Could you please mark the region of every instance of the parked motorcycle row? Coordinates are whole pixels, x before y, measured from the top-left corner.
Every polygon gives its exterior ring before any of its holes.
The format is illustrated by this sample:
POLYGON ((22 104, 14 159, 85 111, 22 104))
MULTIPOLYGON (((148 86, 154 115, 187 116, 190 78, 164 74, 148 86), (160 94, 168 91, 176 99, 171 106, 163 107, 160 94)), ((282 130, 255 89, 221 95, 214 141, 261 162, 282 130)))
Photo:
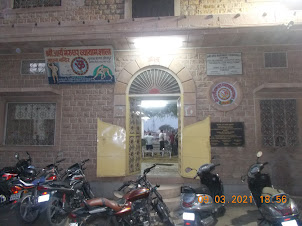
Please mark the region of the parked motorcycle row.
POLYGON ((59 164, 65 160, 56 158, 54 163, 48 165, 38 172, 32 164, 32 159, 29 153, 27 151, 28 159, 19 159, 19 156, 16 152, 15 156, 18 161, 15 167, 6 167, 0 170, 1 179, 0 188, 0 204, 3 205, 13 202, 15 203, 13 207, 20 224, 28 224, 30 225, 36 221, 41 214, 46 216, 42 216, 46 220, 45 225, 66 225, 68 221, 68 213, 75 208, 79 208, 83 200, 93 198, 89 183, 86 181, 83 167, 89 159, 74 164, 64 171, 63 169, 59 169, 59 164))
MULTIPOLYGON (((64 170, 58 165, 65 160, 56 158, 53 163, 38 171, 32 164, 32 158, 27 151, 27 159, 20 159, 18 153, 14 154, 17 161, 15 167, 6 167, 0 170, 0 206, 14 202, 13 206, 17 218, 21 224, 32 224, 40 217, 45 221, 42 225, 59 226, 71 226, 100 225, 104 226, 117 225, 150 226, 155 224, 152 213, 156 214, 159 221, 168 226, 175 225, 171 217, 170 212, 158 190, 159 185, 152 186, 146 176, 157 164, 145 169, 143 173, 134 181, 126 181, 118 190, 119 200, 114 201, 101 197, 94 197, 89 184, 85 177, 85 164, 89 159, 76 163, 64 170)), ((181 186, 181 205, 183 212, 184 225, 202 226, 215 225, 219 217, 225 213, 225 200, 223 184, 218 174, 213 173, 214 169, 221 164, 210 163, 200 166, 196 173, 195 178, 200 177, 200 185, 196 187, 186 186, 181 186)), ((247 174, 241 178, 243 182, 247 179, 249 189, 251 193, 250 199, 254 201, 262 217, 257 224, 264 225, 297 226, 302 225, 299 219, 299 211, 296 205, 289 195, 280 190, 273 187, 269 175, 261 172, 267 163, 260 163, 259 159, 263 153, 258 151, 256 163, 249 167, 247 174)), ((189 173, 194 169, 187 167, 185 172, 189 173)))
POLYGON ((18 154, 14 155, 18 161, 15 167, 6 167, 0 170, 1 179, 0 186, 0 205, 5 205, 12 202, 15 203, 13 207, 20 224, 26 224, 31 225, 40 217, 45 221, 42 225, 59 226, 67 225, 71 226, 98 225, 120 225, 124 226, 129 225, 141 226, 152 225, 150 212, 154 211, 158 216, 159 220, 165 225, 170 226, 175 225, 170 215, 169 209, 164 202, 162 197, 157 190, 160 185, 153 186, 147 178, 147 174, 157 165, 155 164, 144 170, 143 174, 136 179, 138 180, 125 182, 118 190, 122 192, 121 198, 115 202, 101 197, 95 198, 91 190, 89 182, 85 180, 84 165, 89 159, 74 164, 65 170, 59 168, 59 164, 65 160, 56 158, 54 162, 38 172, 32 164, 32 159, 27 151, 28 159, 20 159, 18 154))

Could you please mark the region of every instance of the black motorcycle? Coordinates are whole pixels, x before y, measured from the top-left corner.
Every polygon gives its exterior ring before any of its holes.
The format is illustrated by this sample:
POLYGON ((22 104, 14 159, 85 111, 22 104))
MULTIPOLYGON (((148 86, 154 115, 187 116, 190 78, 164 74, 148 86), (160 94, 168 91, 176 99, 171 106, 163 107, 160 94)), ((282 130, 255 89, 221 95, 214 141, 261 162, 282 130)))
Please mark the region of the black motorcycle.
POLYGON ((268 163, 269 162, 260 163, 258 159, 262 156, 262 152, 257 152, 257 159, 256 163, 250 166, 247 174, 241 178, 244 182, 247 176, 248 186, 251 193, 254 201, 262 217, 258 225, 283 226, 297 226, 302 224, 299 220, 299 211, 297 206, 287 193, 282 190, 273 188, 269 174, 263 173, 261 172, 268 163))
POLYGON ((35 168, 30 164, 32 163, 32 159, 29 153, 27 151, 28 158, 26 159, 20 159, 18 153, 15 153, 15 157, 18 161, 14 167, 4 167, 4 168, 0 170, 0 206, 4 205, 19 199, 21 194, 17 191, 19 190, 11 190, 11 183, 22 173, 26 170, 31 170, 29 169, 35 168))
POLYGON ((81 207, 81 203, 86 199, 90 199, 94 197, 94 195, 91 190, 89 182, 86 179, 84 172, 85 168, 83 167, 89 159, 76 163, 69 167, 63 175, 61 181, 56 181, 47 183, 42 185, 41 187, 46 190, 49 195, 50 193, 49 199, 46 206, 46 210, 44 211, 47 222, 46 224, 53 226, 60 226, 66 225, 68 219, 67 215, 74 209, 81 207))
MULTIPOLYGON (((201 226, 212 225, 216 223, 217 217, 223 215, 225 212, 225 201, 224 190, 222 182, 218 174, 212 173, 216 166, 219 166, 221 164, 215 164, 211 163, 202 165, 197 171, 195 178, 200 177, 200 186, 193 187, 191 186, 181 186, 181 206, 183 211, 183 215, 184 225, 201 226)), ((194 169, 188 167, 184 170, 188 173, 194 169)))

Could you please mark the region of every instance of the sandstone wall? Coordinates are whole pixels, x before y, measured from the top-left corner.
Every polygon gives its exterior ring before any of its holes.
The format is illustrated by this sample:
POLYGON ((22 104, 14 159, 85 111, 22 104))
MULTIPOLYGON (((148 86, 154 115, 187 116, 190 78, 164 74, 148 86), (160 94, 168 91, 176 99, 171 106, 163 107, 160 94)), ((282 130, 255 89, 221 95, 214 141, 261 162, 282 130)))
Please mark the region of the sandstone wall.
MULTIPOLYGON (((125 11, 131 10, 125 6, 125 0, 62 0, 62 6, 54 7, 24 9, 12 9, 12 0, 5 0, 1 3, 2 15, 0 10, 0 24, 31 24, 47 22, 84 21, 102 20, 109 21, 123 19, 125 18, 125 11)), ((276 1, 246 0, 236 0, 232 1, 224 0, 181 0, 179 1, 180 15, 199 15, 218 14, 253 13, 262 15, 264 12, 269 13, 273 12, 279 15, 289 6, 284 7, 280 2, 276 1)))

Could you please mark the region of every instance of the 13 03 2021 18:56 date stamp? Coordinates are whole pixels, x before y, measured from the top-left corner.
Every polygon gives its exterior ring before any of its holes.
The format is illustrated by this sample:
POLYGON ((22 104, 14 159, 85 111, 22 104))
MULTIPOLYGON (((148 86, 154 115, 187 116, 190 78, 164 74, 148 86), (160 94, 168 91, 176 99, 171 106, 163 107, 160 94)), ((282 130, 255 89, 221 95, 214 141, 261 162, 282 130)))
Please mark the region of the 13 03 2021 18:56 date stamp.
MULTIPOLYGON (((225 195, 217 195, 212 198, 211 196, 207 195, 201 195, 199 196, 198 197, 198 202, 207 204, 208 203, 221 203, 240 204, 248 204, 253 203, 253 197, 251 194, 250 196, 244 195, 232 195, 231 199, 230 201, 226 201, 226 199, 225 195)), ((260 202, 263 203, 279 203, 277 204, 283 203, 287 203, 288 199, 286 195, 284 194, 279 195, 274 196, 266 195, 260 196, 260 202)))

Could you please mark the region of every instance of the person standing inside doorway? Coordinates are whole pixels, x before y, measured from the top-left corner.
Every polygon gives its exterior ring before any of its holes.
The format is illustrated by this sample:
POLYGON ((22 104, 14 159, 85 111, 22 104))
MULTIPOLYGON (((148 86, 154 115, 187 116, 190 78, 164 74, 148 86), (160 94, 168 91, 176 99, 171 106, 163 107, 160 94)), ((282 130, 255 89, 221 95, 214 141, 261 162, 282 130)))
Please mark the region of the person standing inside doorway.
POLYGON ((149 133, 149 134, 142 139, 145 139, 146 141, 146 150, 151 150, 152 152, 153 148, 153 141, 154 137, 152 136, 150 132, 149 133))
POLYGON ((162 129, 159 134, 159 140, 160 146, 160 150, 164 150, 164 139, 165 141, 164 137, 165 137, 162 129))

